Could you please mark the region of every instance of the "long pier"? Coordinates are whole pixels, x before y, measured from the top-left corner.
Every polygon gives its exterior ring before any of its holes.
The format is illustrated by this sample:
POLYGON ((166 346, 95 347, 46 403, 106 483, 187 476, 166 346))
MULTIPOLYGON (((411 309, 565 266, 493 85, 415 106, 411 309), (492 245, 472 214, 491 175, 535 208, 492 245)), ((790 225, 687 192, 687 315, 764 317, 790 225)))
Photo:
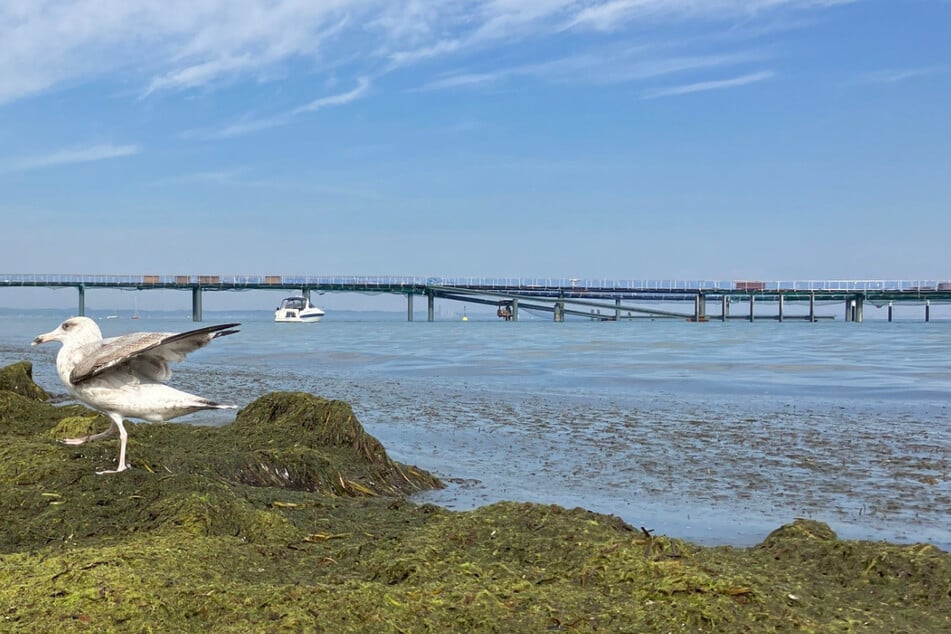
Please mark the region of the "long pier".
POLYGON ((192 319, 202 321, 202 293, 220 291, 272 290, 296 291, 307 297, 312 292, 383 293, 405 295, 407 302, 407 320, 413 321, 413 298, 420 295, 427 299, 428 321, 433 321, 435 298, 498 306, 498 316, 517 321, 519 308, 551 313, 555 321, 563 321, 568 314, 608 322, 640 317, 673 318, 701 321, 740 319, 750 321, 761 319, 817 321, 816 302, 843 302, 845 322, 862 322, 865 302, 888 307, 888 321, 892 320, 894 303, 912 303, 924 305, 924 319, 929 322, 931 303, 951 303, 951 280, 700 281, 696 280, 638 280, 510 278, 457 278, 378 276, 90 275, 54 274, 0 274, 0 287, 76 288, 78 293, 78 314, 85 314, 85 289, 93 288, 136 290, 173 289, 192 293, 192 319), (644 306, 664 302, 693 302, 690 311, 676 311, 644 306), (767 317, 754 311, 758 302, 773 302, 778 307, 775 314, 767 317), (789 315, 785 309, 789 302, 809 303, 806 315, 789 315), (719 305, 712 315, 706 307, 719 305))

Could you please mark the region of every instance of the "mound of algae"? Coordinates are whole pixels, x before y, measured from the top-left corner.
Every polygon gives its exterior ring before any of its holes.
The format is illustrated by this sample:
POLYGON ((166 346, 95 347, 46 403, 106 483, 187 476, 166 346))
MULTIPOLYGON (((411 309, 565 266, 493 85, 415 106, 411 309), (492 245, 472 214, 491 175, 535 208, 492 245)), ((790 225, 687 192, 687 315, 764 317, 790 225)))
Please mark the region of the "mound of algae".
POLYGON ((390 461, 383 447, 363 430, 347 404, 300 393, 269 393, 238 413, 235 423, 216 429, 177 425, 130 425, 129 453, 133 469, 116 475, 94 475, 116 459, 116 440, 74 447, 57 444, 55 438, 104 428, 109 421, 79 406, 54 407, 32 389, 28 362, 0 370, 0 631, 135 632, 595 632, 951 632, 951 555, 933 547, 839 540, 827 525, 802 519, 781 528, 753 548, 705 548, 633 528, 614 517, 553 506, 505 502, 462 513, 409 502, 406 494, 442 485, 424 470, 390 461))

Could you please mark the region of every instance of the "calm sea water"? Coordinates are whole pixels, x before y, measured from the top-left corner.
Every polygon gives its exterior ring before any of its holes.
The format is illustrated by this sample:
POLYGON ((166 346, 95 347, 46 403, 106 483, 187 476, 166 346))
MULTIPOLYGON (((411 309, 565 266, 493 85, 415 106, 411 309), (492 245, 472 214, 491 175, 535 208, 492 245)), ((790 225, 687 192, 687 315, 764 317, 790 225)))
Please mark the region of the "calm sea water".
MULTIPOLYGON (((680 321, 572 322, 557 324, 543 319, 509 323, 490 321, 406 322, 399 316, 330 315, 319 324, 273 324, 270 313, 205 313, 205 324, 241 320, 241 333, 214 342, 174 367, 174 386, 242 406, 274 390, 299 390, 350 402, 366 429, 382 441, 393 458, 431 470, 450 483, 447 489, 420 495, 418 499, 461 510, 503 499, 579 506, 619 516, 636 526, 701 543, 747 545, 761 541, 770 530, 801 516, 828 522, 842 537, 932 543, 951 550, 951 322, 689 323, 680 321)), ((31 359, 37 382, 54 393, 65 393, 53 370, 56 344, 30 348, 31 337, 54 328, 68 314, 42 310, 34 314, 0 313, 0 364, 31 359)), ((106 337, 135 330, 184 331, 196 325, 183 317, 100 320, 106 337)), ((228 424, 234 414, 215 412, 180 419, 199 424, 228 424)))

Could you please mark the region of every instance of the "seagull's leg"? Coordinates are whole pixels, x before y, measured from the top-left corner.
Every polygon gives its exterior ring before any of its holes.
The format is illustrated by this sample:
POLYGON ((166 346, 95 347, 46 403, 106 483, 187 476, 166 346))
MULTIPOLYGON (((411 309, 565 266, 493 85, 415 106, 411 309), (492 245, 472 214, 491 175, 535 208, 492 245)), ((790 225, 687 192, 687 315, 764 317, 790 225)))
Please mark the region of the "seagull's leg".
POLYGON ((126 448, 128 435, 123 425, 122 416, 117 413, 110 413, 109 416, 113 421, 113 425, 117 427, 120 435, 120 441, 119 464, 117 469, 113 470, 96 471, 98 475, 113 473, 118 473, 126 470, 128 466, 125 461, 126 448))
POLYGON ((118 429, 114 420, 112 420, 109 427, 105 431, 98 433, 82 437, 63 439, 59 441, 63 444, 70 445, 78 445, 104 438, 109 436, 116 432, 118 429))

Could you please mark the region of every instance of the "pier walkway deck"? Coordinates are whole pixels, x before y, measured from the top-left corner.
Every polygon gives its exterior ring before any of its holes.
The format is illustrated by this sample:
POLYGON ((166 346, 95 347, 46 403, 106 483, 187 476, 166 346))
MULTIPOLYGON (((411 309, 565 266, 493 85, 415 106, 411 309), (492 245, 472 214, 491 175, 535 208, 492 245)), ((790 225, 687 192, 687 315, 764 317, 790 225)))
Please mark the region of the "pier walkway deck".
POLYGON ((519 307, 549 312, 560 322, 567 314, 605 320, 617 320, 639 316, 683 318, 699 321, 714 319, 754 319, 755 302, 774 302, 779 306, 775 318, 781 320, 794 318, 783 314, 786 302, 809 302, 809 315, 795 319, 816 320, 815 302, 845 302, 845 321, 861 321, 864 302, 889 306, 889 320, 893 303, 917 303, 925 306, 925 320, 929 319, 929 304, 951 302, 951 280, 837 280, 781 281, 637 280, 518 278, 459 278, 387 276, 193 275, 85 275, 63 274, 0 274, 0 287, 22 287, 77 288, 79 296, 79 314, 85 313, 85 290, 89 288, 110 288, 126 290, 173 289, 191 291, 193 320, 201 321, 201 296, 205 291, 294 290, 306 296, 313 292, 344 292, 401 294, 406 296, 408 320, 413 318, 413 297, 418 295, 428 297, 428 320, 433 321, 434 298, 506 306, 517 321, 519 307), (651 308, 652 303, 693 301, 693 311, 683 312, 651 308), (730 304, 749 302, 749 313, 730 316, 730 304), (707 314, 707 302, 721 303, 717 316, 707 314))

